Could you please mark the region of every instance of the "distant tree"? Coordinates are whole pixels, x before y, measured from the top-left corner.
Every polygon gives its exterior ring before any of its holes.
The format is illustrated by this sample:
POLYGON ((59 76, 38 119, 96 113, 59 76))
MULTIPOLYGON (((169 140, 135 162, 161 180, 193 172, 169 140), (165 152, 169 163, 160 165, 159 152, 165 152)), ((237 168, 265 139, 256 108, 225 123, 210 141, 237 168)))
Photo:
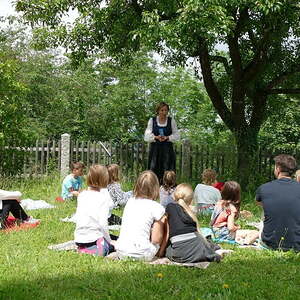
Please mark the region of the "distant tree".
POLYGON ((18 73, 20 69, 21 61, 13 50, 9 42, 9 37, 6 32, 0 29, 0 142, 11 142, 17 139, 24 139, 25 135, 24 126, 26 126, 26 102, 24 101, 27 91, 26 87, 19 78, 18 73))
POLYGON ((39 25, 38 30, 41 44, 52 42, 63 45, 70 50, 75 61, 81 60, 92 52, 97 52, 105 49, 113 56, 126 58, 128 53, 136 51, 143 45, 165 54, 169 60, 176 64, 181 63, 189 57, 194 58, 199 64, 199 74, 202 78, 208 94, 219 115, 235 137, 238 153, 238 164, 237 168, 239 179, 244 187, 255 168, 255 155, 258 145, 257 140, 259 131, 267 115, 268 101, 276 94, 299 94, 300 90, 295 81, 299 74, 300 58, 300 8, 298 2, 289 0, 231 0, 207 0, 203 1, 153 0, 75 1, 63 0, 19 0, 16 4, 17 10, 23 12, 25 18, 34 26, 39 25), (79 15, 72 28, 62 25, 61 18, 70 8, 77 9, 79 15), (218 50, 217 43, 227 47, 228 54, 218 50))

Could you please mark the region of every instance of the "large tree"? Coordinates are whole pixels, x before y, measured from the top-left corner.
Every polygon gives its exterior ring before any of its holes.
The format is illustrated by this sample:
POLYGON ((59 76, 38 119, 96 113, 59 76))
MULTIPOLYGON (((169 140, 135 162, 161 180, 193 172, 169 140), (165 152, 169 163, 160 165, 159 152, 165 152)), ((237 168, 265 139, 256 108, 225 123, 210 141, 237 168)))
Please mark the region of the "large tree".
POLYGON ((280 94, 295 94, 300 92, 296 84, 300 69, 300 8, 297 1, 259 0, 141 0, 81 1, 59 0, 18 0, 16 6, 18 11, 22 11, 26 19, 32 24, 39 25, 39 45, 44 45, 50 42, 63 45, 69 50, 74 61, 78 61, 95 51, 107 50, 110 54, 119 58, 126 58, 128 54, 145 46, 158 51, 175 64, 182 63, 188 58, 193 58, 199 64, 198 73, 202 78, 208 94, 218 114, 235 136, 238 153, 238 174, 243 185, 247 183, 248 176, 254 169, 255 155, 257 148, 257 137, 263 122, 266 118, 269 107, 269 99, 280 94), (70 9, 77 9, 79 16, 72 26, 61 24, 62 16, 70 9))

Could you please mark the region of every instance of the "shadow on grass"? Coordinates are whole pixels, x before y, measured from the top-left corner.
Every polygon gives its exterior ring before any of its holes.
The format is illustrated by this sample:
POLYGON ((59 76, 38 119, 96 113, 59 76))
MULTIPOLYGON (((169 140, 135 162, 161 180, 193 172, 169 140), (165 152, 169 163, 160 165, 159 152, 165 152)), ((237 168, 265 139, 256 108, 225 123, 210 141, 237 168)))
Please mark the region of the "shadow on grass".
POLYGON ((30 272, 21 279, 3 280, 0 289, 0 299, 141 299, 255 299, 297 299, 299 295, 299 286, 300 282, 299 271, 299 257, 295 255, 280 257, 272 254, 264 255, 258 255, 254 252, 249 255, 249 250, 240 250, 238 257, 232 256, 227 258, 220 264, 211 264, 206 270, 173 266, 160 266, 128 261, 122 262, 104 260, 100 258, 88 258, 74 254, 75 264, 71 265, 69 270, 61 270, 56 265, 51 271, 47 271, 47 275, 43 274, 43 267, 36 273, 31 276, 30 272))

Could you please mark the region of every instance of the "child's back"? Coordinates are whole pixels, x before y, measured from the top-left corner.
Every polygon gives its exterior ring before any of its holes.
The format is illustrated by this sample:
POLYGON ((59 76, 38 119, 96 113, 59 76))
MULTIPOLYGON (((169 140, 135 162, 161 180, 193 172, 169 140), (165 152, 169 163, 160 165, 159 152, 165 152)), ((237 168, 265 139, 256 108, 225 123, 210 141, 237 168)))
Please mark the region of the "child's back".
POLYGON ((159 183, 155 174, 151 171, 144 171, 138 178, 134 190, 134 197, 129 199, 126 205, 123 213, 121 229, 119 238, 116 243, 116 247, 118 255, 121 258, 129 257, 137 259, 151 260, 157 253, 163 240, 164 228, 164 222, 163 218, 165 210, 160 204, 155 201, 159 195, 159 183))
POLYGON ((192 201, 193 195, 193 191, 191 186, 187 184, 179 184, 174 192, 175 203, 168 204, 166 211, 169 229, 169 244, 166 250, 166 255, 170 260, 182 263, 195 263, 205 261, 219 261, 221 257, 214 251, 217 249, 214 244, 209 244, 207 240, 199 234, 197 226, 197 219, 189 207, 192 201))
POLYGON ((104 236, 105 239, 110 240, 108 233, 108 218, 111 210, 114 205, 108 192, 107 188, 103 188, 99 191, 89 190, 82 191, 79 196, 77 201, 76 222, 76 227, 74 235, 76 242, 84 243, 88 243, 96 241, 99 237, 104 236))
POLYGON ((107 168, 101 165, 94 165, 90 167, 87 179, 88 189, 80 193, 78 197, 76 215, 76 228, 74 233, 75 241, 78 247, 79 252, 93 255, 104 256, 108 254, 112 249, 112 243, 108 229, 108 218, 111 210, 114 205, 107 189, 108 180, 109 178, 107 168))
POLYGON ((135 198, 130 198, 125 207, 122 219, 122 224, 119 238, 116 247, 121 256, 128 256, 136 258, 140 258, 151 259, 155 255, 158 250, 158 248, 153 245, 150 240, 151 228, 154 222, 160 220, 164 214, 165 210, 159 203, 149 199, 135 198))

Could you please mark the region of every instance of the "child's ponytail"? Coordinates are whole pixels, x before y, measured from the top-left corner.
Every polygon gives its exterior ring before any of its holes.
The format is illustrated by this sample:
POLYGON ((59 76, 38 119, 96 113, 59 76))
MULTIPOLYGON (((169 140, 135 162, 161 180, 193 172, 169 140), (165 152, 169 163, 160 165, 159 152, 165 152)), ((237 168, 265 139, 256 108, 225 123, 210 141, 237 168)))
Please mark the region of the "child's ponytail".
POLYGON ((192 219, 196 224, 197 225, 197 229, 199 228, 199 224, 196 216, 192 211, 189 205, 191 204, 193 197, 193 191, 192 187, 188 184, 182 183, 176 187, 174 194, 174 198, 175 200, 184 210, 192 219))

